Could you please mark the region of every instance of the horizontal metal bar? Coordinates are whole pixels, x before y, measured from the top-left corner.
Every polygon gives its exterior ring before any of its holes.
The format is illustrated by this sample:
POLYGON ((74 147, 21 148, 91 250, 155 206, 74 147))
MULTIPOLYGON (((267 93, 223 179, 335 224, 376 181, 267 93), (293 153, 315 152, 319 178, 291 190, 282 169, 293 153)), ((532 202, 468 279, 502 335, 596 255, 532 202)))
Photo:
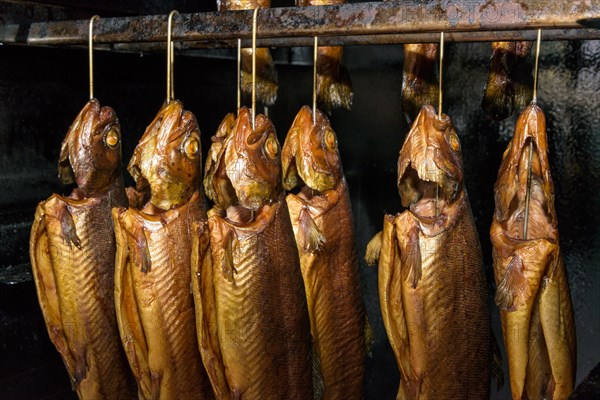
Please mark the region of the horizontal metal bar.
MULTIPOLYGON (((268 45, 280 46, 283 42, 273 39, 284 39, 287 46, 293 45, 291 38, 307 39, 314 36, 329 37, 332 42, 322 44, 360 44, 389 42, 394 36, 397 42, 411 41, 432 41, 432 36, 425 36, 420 40, 415 37, 398 35, 430 34, 434 32, 444 31, 449 33, 448 40, 467 39, 467 33, 487 31, 494 31, 489 40, 518 40, 519 34, 512 32, 504 34, 500 31, 534 30, 539 28, 555 30, 560 29, 576 30, 582 28, 576 21, 600 15, 600 2, 593 1, 581 2, 534 0, 434 0, 425 2, 417 0, 405 0, 401 2, 373 2, 311 7, 292 7, 261 9, 258 13, 258 36, 261 46, 268 45), (375 41, 370 39, 380 35, 389 35, 375 41), (271 45, 266 39, 273 40, 271 45)), ((173 38, 178 41, 207 42, 209 47, 228 47, 230 42, 238 38, 247 39, 251 37, 252 11, 237 11, 182 14, 174 19, 173 38)), ((119 43, 158 42, 166 40, 166 15, 156 16, 124 17, 100 19, 95 25, 95 43, 119 43)), ((88 20, 32 23, 27 42, 32 45, 53 45, 86 44, 88 20)), ((480 40, 488 40, 483 32, 480 40)))

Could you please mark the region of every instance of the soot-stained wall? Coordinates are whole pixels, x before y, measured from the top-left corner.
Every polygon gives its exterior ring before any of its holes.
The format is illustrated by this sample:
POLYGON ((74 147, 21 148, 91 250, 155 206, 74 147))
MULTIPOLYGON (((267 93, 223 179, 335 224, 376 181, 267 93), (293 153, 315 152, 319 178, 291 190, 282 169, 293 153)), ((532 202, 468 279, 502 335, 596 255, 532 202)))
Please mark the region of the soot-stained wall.
MULTIPOLYGON (((66 193, 70 190, 59 185, 56 167, 60 143, 74 117, 87 100, 87 52, 80 50, 48 49, 0 46, 0 286, 0 398, 38 398, 53 392, 58 399, 70 396, 68 379, 58 355, 50 343, 40 313, 28 266, 28 235, 36 204, 54 192, 66 193)), ((600 184, 600 41, 542 43, 538 98, 547 116, 551 166, 556 189, 556 200, 562 249, 569 276, 577 327, 578 383, 600 359, 600 259, 599 198, 595 194, 600 184)), ((402 211, 396 185, 396 161, 408 126, 400 108, 402 46, 365 46, 347 48, 346 59, 354 85, 354 106, 352 111, 336 111, 331 119, 338 138, 353 205, 358 251, 361 260, 368 240, 381 229, 383 214, 402 211)), ((493 186, 503 152, 513 132, 516 116, 500 122, 491 121, 479 107, 488 72, 489 44, 447 44, 444 83, 444 110, 453 120, 462 142, 465 179, 481 240, 490 292, 490 304, 496 337, 502 342, 497 308, 493 304, 489 231, 493 210, 493 186)), ((96 52, 96 95, 102 104, 115 108, 122 125, 124 165, 128 162, 137 141, 163 102, 165 86, 165 55, 145 56, 96 52)), ((175 69, 176 95, 196 115, 201 129, 204 155, 220 120, 235 107, 235 63, 229 60, 177 57, 175 69)), ((368 399, 394 398, 400 377, 382 325, 377 288, 377 269, 361 264, 363 295, 376 338, 367 364, 366 394, 368 399)), ((281 142, 300 107, 311 102, 312 68, 307 66, 278 65, 280 88, 277 104, 269 110, 281 142)), ((508 382, 502 391, 491 396, 503 400, 509 397, 508 382)))

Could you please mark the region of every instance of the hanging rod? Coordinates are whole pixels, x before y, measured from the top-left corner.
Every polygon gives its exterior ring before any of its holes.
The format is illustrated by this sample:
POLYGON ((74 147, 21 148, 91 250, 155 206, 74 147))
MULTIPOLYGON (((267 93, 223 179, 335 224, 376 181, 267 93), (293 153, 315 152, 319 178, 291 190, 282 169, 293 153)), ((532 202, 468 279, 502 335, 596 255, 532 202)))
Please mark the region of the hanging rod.
MULTIPOLYGON (((547 30, 544 34, 544 39, 600 39, 598 31, 584 28, 576 21, 595 17, 600 14, 600 3, 593 1, 576 2, 537 0, 434 0, 425 2, 418 0, 405 0, 400 2, 372 2, 322 6, 272 8, 260 10, 258 14, 258 46, 299 46, 308 44, 307 39, 319 36, 323 45, 372 44, 437 41, 439 31, 448 32, 447 41, 475 41, 532 40, 534 31, 539 28, 547 30)), ((242 38, 247 43, 251 36, 252 11, 238 11, 183 14, 177 17, 173 32, 173 40, 195 43, 195 47, 233 47, 237 38, 242 38)), ((131 43, 164 42, 167 19, 166 15, 102 18, 95 25, 95 43, 131 43)), ((27 42, 31 45, 76 45, 86 43, 88 20, 32 23, 27 42)))

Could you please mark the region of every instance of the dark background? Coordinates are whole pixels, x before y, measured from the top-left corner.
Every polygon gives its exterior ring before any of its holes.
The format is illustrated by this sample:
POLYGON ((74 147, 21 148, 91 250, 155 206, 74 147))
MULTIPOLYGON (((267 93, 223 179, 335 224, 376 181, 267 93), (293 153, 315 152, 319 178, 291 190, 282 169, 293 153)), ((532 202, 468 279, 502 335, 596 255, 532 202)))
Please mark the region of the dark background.
MULTIPOLYGON (((87 100, 87 51, 58 48, 38 48, 0 45, 0 398, 9 399, 73 398, 62 362, 47 336, 31 278, 28 251, 29 232, 36 204, 54 193, 68 193, 70 189, 60 186, 57 177, 57 162, 60 143, 73 119, 87 100)), ((577 383, 600 361, 600 200, 596 193, 600 185, 600 41, 542 42, 538 96, 547 118, 552 174, 554 179, 562 249, 569 276, 577 327, 578 360, 577 383)), ((354 84, 354 106, 351 112, 337 110, 331 119, 337 135, 352 198, 359 255, 362 259, 367 242, 381 227, 384 212, 402 211, 396 187, 396 160, 408 127, 400 108, 403 54, 401 45, 349 47, 344 56, 354 84)), ((487 78, 490 44, 447 44, 444 77, 444 112, 451 116, 461 138, 465 168, 465 179, 479 232, 490 286, 490 302, 496 337, 502 342, 497 309, 492 302, 491 247, 488 233, 493 211, 493 187, 502 154, 513 132, 516 115, 501 122, 492 121, 480 108, 483 88, 487 78)), ((95 52, 95 92, 102 105, 114 107, 122 124, 124 165, 128 162, 137 141, 165 98, 165 54, 148 55, 95 52)), ((221 118, 235 109, 235 60, 177 56, 175 68, 176 96, 196 115, 201 129, 204 155, 221 118)), ((377 269, 361 265, 364 301, 376 335, 372 356, 367 362, 367 399, 394 399, 399 380, 396 364, 381 321, 377 288, 377 269)), ((294 61, 277 64, 280 84, 278 101, 268 110, 282 142, 299 108, 311 101, 312 72, 308 48, 294 53, 294 61)), ((177 5, 181 12, 214 10, 213 2, 150 2, 136 9, 131 2, 105 2, 114 16, 129 13, 156 14, 177 5)), ((506 384, 502 392, 492 394, 492 398, 509 399, 508 371, 505 365, 506 384)), ((278 60, 290 59, 290 51, 282 48, 275 53, 278 60)), ((70 6, 87 2, 57 1, 70 6)), ((285 0, 274 5, 292 5, 285 0)))

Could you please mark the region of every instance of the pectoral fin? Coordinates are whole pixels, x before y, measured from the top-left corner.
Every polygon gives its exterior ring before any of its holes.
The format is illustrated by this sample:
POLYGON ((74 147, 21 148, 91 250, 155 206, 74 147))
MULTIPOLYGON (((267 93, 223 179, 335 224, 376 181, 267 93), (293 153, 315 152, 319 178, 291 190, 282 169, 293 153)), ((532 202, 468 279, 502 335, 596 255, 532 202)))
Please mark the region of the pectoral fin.
POLYGON ((312 218, 309 212, 304 208, 300 212, 298 229, 299 243, 300 247, 306 252, 317 253, 322 250, 322 249, 325 244, 325 238, 312 218))
POLYGON ((400 248, 400 259, 403 279, 410 284, 413 289, 416 287, 422 276, 422 263, 419 239, 420 228, 418 224, 413 224, 408 230, 402 233, 397 231, 397 238, 400 248))
POLYGON ((364 261, 370 266, 374 266, 379 259, 382 246, 383 236, 383 231, 380 231, 370 240, 367 246, 364 261))
POLYGON ((50 339, 60 354, 70 376, 72 383, 76 383, 76 363, 70 351, 66 337, 64 333, 55 278, 54 275, 49 240, 46 228, 45 220, 44 201, 37 208, 30 238, 30 254, 33 276, 41 309, 50 339))
POLYGON ((495 297, 495 302, 501 309, 513 311, 521 306, 525 301, 527 281, 523 272, 523 261, 519 255, 514 255, 506 268, 503 278, 498 285, 495 297))
POLYGON ((79 249, 81 249, 81 241, 77 234, 75 224, 72 216, 68 210, 67 207, 63 207, 60 212, 59 216, 60 220, 62 234, 64 239, 69 246, 75 245, 79 249))

